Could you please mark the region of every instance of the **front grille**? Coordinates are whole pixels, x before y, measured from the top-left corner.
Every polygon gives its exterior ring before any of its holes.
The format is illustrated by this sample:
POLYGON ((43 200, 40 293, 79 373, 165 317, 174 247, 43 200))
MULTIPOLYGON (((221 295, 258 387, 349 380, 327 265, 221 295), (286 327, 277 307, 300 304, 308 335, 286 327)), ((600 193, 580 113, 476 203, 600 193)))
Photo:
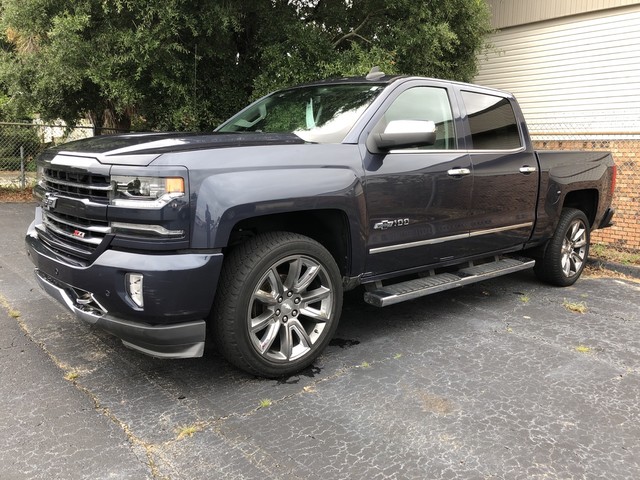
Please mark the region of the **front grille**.
POLYGON ((45 191, 74 198, 86 198, 94 202, 99 203, 108 204, 110 192, 113 190, 109 176, 105 175, 94 174, 87 172, 69 171, 49 167, 44 169, 43 176, 45 191))
POLYGON ((40 238, 51 248, 59 253, 72 258, 80 260, 87 260, 99 246, 110 231, 108 222, 92 220, 62 214, 43 211, 43 222, 42 226, 46 234, 40 238))
MULTIPOLYGON (((46 208, 42 208, 42 224, 38 226, 41 240, 53 251, 70 259, 75 263, 86 263, 111 231, 108 221, 62 213, 55 210, 55 206, 51 206, 51 211, 46 208)), ((76 169, 70 171, 52 166, 48 166, 44 168, 42 185, 46 194, 51 194, 55 197, 62 197, 87 200, 94 204, 107 206, 112 188, 109 176, 76 169)))

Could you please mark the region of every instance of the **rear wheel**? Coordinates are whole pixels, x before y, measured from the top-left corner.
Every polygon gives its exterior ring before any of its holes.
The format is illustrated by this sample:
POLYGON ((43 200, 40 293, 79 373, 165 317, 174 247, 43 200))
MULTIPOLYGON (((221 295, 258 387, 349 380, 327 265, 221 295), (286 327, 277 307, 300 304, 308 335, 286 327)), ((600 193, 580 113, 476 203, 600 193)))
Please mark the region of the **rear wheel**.
POLYGON ((277 377, 292 374, 310 365, 330 340, 337 326, 342 305, 342 292, 340 272, 331 254, 320 244, 305 236, 283 232, 274 232, 256 236, 235 249, 225 261, 211 321, 217 346, 229 362, 250 373, 267 377, 277 377))
POLYGON ((538 260, 534 268, 536 275, 543 281, 560 286, 568 286, 573 284, 580 276, 583 270, 588 256, 590 237, 589 223, 585 214, 580 210, 565 207, 562 212, 556 231, 546 247, 542 258, 538 260))

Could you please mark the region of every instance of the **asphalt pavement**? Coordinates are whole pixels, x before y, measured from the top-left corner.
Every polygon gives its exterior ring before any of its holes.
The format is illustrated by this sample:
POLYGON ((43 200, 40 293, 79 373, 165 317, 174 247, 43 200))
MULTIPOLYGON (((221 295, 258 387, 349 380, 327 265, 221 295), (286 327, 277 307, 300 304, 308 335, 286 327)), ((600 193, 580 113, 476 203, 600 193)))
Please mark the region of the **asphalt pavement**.
POLYGON ((33 214, 34 204, 0 204, 0 479, 278 479, 640 479, 640 283, 616 278, 582 278, 575 286, 562 289, 543 285, 528 271, 382 309, 365 305, 358 290, 347 295, 342 320, 334 341, 312 367, 301 374, 281 380, 257 379, 228 366, 214 351, 197 360, 157 360, 126 349, 118 340, 76 319, 37 288, 22 240, 33 214))

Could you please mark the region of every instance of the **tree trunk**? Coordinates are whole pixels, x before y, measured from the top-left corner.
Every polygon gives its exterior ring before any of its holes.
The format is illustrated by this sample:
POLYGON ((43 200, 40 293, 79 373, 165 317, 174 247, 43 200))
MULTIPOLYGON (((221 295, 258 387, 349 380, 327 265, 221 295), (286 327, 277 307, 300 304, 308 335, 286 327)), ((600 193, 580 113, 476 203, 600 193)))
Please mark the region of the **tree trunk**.
POLYGON ((94 136, 97 136, 102 135, 102 117, 101 115, 97 115, 95 111, 91 111, 87 113, 89 118, 93 126, 93 130, 94 136))
POLYGON ((132 108, 127 108, 122 112, 117 112, 110 101, 108 105, 104 106, 100 109, 88 113, 89 118, 94 126, 94 134, 95 136, 107 134, 128 133, 131 128, 131 124, 132 108))
POLYGON ((131 130, 131 118, 130 109, 126 108, 124 112, 118 113, 112 108, 107 108, 103 111, 102 128, 104 134, 127 133, 131 130))

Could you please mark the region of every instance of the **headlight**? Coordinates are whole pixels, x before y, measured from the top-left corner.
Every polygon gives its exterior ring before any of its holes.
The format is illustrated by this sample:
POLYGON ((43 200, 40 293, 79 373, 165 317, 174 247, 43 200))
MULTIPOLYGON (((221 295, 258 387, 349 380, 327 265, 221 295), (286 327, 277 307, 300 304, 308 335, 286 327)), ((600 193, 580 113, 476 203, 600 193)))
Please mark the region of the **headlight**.
POLYGON ((183 178, 179 177, 145 177, 123 176, 112 176, 111 179, 114 184, 114 197, 112 201, 113 205, 117 206, 141 208, 160 208, 170 202, 171 200, 185 195, 185 183, 183 178))

